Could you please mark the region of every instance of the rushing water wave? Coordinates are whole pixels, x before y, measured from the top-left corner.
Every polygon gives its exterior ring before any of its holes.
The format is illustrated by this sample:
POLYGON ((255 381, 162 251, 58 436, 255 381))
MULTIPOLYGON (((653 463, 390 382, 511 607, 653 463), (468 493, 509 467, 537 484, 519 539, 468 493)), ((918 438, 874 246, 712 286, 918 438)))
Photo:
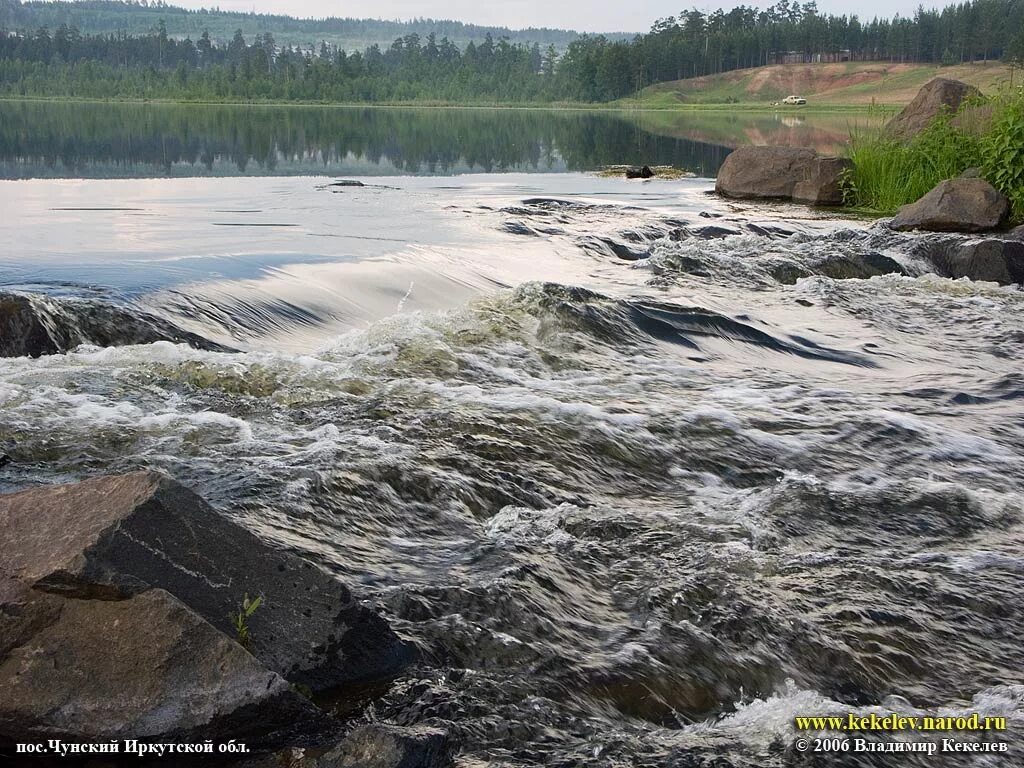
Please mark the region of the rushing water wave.
POLYGON ((413 311, 401 303, 407 272, 387 280, 390 311, 354 323, 326 297, 317 261, 267 276, 255 294, 249 281, 167 283, 131 295, 138 306, 236 343, 241 352, 200 349, 169 341, 109 347, 86 344, 67 354, 7 360, 0 367, 0 448, 12 459, 0 472, 3 490, 144 466, 166 470, 263 536, 315 560, 354 585, 421 649, 424 661, 359 716, 444 725, 458 738, 463 766, 996 766, 1000 756, 804 755, 792 749, 795 714, 977 712, 1008 717, 1010 742, 1023 736, 1024 474, 1024 295, 1018 289, 931 275, 928 252, 945 244, 851 221, 791 220, 772 210, 705 201, 701 185, 671 200, 666 186, 610 199, 588 194, 553 196, 451 192, 428 213, 488 238, 499 254, 461 263, 439 236, 417 265, 385 260, 381 269, 437 267, 466 290, 413 311), (296 328, 317 328, 315 346, 272 343, 296 328), (514 280, 531 269, 543 280, 514 280))

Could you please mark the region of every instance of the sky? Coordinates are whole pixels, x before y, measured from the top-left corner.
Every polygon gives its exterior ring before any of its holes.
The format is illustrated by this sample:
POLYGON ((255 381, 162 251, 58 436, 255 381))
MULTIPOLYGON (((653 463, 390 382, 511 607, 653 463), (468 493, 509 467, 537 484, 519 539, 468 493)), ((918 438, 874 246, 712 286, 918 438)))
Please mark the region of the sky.
MULTIPOLYGON (((729 8, 742 4, 765 7, 773 4, 774 0, 731 0, 712 2, 697 0, 552 0, 380 0, 167 0, 170 4, 195 8, 216 6, 224 10, 271 12, 303 17, 335 16, 364 18, 405 19, 420 17, 446 18, 486 25, 504 26, 517 29, 527 27, 552 27, 589 31, 617 31, 638 32, 647 31, 654 20, 676 14, 685 7, 711 11, 719 7, 729 8)), ((858 14, 862 19, 876 16, 911 15, 919 4, 929 7, 951 4, 954 0, 945 2, 910 0, 818 0, 819 11, 840 14, 858 14)))

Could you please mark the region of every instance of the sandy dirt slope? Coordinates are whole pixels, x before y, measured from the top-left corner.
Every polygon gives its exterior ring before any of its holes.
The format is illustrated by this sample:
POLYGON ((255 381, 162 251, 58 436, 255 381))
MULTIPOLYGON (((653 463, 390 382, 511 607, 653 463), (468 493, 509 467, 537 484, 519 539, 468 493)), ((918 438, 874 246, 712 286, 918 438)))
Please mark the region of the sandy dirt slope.
MULTIPOLYGON (((984 92, 993 92, 1009 84, 1011 75, 1009 67, 1001 63, 981 63, 944 67, 929 65, 876 62, 858 63, 777 65, 659 84, 648 88, 642 95, 642 99, 670 104, 673 100, 682 103, 770 102, 792 94, 802 95, 813 103, 865 105, 873 103, 899 105, 909 102, 924 83, 937 75, 957 79, 976 85, 984 92)), ((1016 84, 1024 83, 1024 73, 1018 70, 1015 74, 1016 84)))

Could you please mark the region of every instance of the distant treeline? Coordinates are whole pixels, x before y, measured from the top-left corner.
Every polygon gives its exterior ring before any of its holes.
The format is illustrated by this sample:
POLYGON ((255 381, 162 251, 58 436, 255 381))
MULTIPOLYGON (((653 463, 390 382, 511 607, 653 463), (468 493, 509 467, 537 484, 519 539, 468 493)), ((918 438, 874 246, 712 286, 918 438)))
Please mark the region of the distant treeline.
POLYGON ((536 42, 543 46, 553 44, 562 51, 579 34, 568 30, 541 28, 514 30, 502 27, 474 25, 452 20, 423 18, 404 21, 346 18, 302 19, 284 15, 239 12, 214 9, 189 9, 167 4, 161 0, 79 0, 33 1, 0 0, 0 28, 15 30, 34 30, 44 26, 54 31, 60 26, 75 27, 83 34, 110 34, 119 32, 134 35, 149 34, 162 20, 170 37, 197 39, 205 30, 214 40, 229 41, 237 29, 250 39, 257 34, 271 33, 280 43, 312 47, 322 41, 350 50, 361 50, 375 43, 386 47, 393 39, 410 34, 445 36, 461 47, 472 41, 479 43, 490 33, 495 39, 506 37, 513 42, 536 42))
POLYGON ((561 55, 555 45, 516 43, 487 34, 479 45, 471 42, 461 49, 446 36, 407 34, 388 46, 350 52, 322 41, 316 50, 278 43, 269 32, 248 40, 240 29, 223 45, 204 31, 196 40, 171 37, 162 21, 152 33, 89 35, 67 26, 24 33, 0 33, 0 93, 11 95, 66 95, 101 98, 176 98, 210 100, 291 100, 361 102, 432 101, 457 102, 603 102, 626 96, 648 84, 782 61, 892 61, 942 63, 1024 57, 1024 0, 976 0, 937 11, 919 10, 913 18, 861 22, 857 17, 820 15, 813 2, 801 5, 783 0, 764 11, 745 7, 705 14, 695 10, 657 22, 651 32, 626 43, 592 35, 578 38, 561 55))

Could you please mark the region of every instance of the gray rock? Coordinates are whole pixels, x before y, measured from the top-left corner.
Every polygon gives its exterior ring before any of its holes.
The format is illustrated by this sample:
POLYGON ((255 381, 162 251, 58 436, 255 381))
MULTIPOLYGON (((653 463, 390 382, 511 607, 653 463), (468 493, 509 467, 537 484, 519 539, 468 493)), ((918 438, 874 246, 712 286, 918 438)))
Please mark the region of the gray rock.
POLYGON ((891 228, 898 230, 924 230, 942 232, 978 232, 994 229, 1005 223, 1010 211, 1010 204, 1006 197, 985 180, 978 178, 959 178, 943 181, 916 202, 902 207, 890 224, 891 228))
POLYGON ((844 201, 842 182, 843 178, 852 168, 852 161, 847 158, 831 157, 820 157, 811 164, 805 179, 796 184, 793 191, 792 199, 796 202, 817 206, 835 206, 842 205, 844 201))
POLYGON ((939 77, 926 83, 911 102, 886 125, 885 134, 890 138, 902 141, 910 139, 917 135, 938 117, 944 114, 956 114, 966 99, 980 97, 980 91, 975 87, 959 81, 939 77))
POLYGON ((762 146, 745 146, 734 150, 727 158, 719 170, 715 188, 717 193, 726 197, 741 198, 791 199, 795 186, 809 175, 810 168, 818 156, 814 150, 801 148, 762 146))
POLYGON ((1024 242, 1017 240, 1007 240, 994 239, 973 240, 956 244, 931 255, 931 259, 940 275, 955 278, 967 277, 973 280, 996 282, 1003 285, 1019 284, 1024 283, 1024 242))
POLYGON ((0 606, 0 734, 0 744, 60 737, 71 741, 125 739, 193 742, 208 739, 221 742, 235 739, 257 749, 282 743, 321 743, 336 732, 339 727, 284 680, 165 591, 153 588, 122 600, 81 600, 25 588, 0 606))
POLYGON ((1024 225, 1018 226, 1010 230, 1006 235, 1007 239, 1020 241, 1024 241, 1024 225))
POLYGON ((225 351, 229 349, 182 329, 159 317, 94 300, 78 299, 61 300, 39 295, 25 295, 0 292, 0 357, 34 357, 65 352, 85 343, 106 347, 167 341, 186 343, 196 348, 225 351))
POLYGON ((821 156, 812 149, 768 146, 749 146, 737 149, 728 156, 719 171, 715 189, 719 195, 735 198, 794 200, 815 205, 837 205, 842 203, 841 177, 851 164, 847 159, 821 156))
POLYGON ((405 727, 383 724, 372 724, 359 727, 346 737, 339 747, 323 755, 316 761, 315 768, 443 768, 452 765, 452 746, 445 731, 423 726, 405 727))
POLYGON ((155 587, 164 589, 231 638, 236 633, 229 618, 246 594, 263 596, 263 605, 250 617, 251 651, 262 663, 291 682, 316 690, 335 688, 349 682, 378 680, 394 674, 411 660, 411 651, 378 615, 361 605, 343 584, 306 561, 271 546, 215 511, 190 490, 156 472, 142 472, 104 477, 75 484, 36 489, 0 497, 0 599, 22 584, 71 598, 121 600, 155 587))

